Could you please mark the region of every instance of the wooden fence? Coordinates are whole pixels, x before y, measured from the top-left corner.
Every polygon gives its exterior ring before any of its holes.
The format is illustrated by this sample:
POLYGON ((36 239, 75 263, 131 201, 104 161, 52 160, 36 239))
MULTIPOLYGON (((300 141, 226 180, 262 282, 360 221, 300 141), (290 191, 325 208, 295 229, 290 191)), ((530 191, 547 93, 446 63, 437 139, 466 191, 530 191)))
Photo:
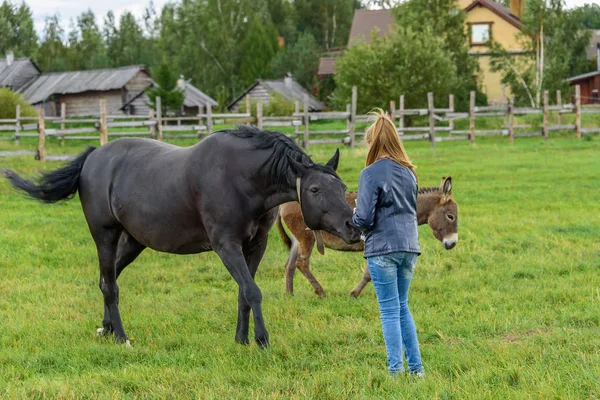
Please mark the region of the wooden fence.
MULTIPOLYGON (((289 136, 307 150, 311 145, 328 144, 342 144, 353 147, 361 143, 357 139, 365 134, 357 129, 357 124, 369 122, 369 115, 357 115, 357 90, 355 86, 352 91, 352 99, 345 111, 309 112, 308 94, 302 105, 296 101, 294 113, 290 116, 263 116, 263 103, 258 103, 255 117, 249 113, 213 113, 209 106, 202 113, 191 117, 173 117, 163 116, 160 98, 157 98, 156 112, 152 111, 146 116, 107 115, 105 99, 99 102, 99 117, 85 119, 67 118, 63 103, 60 117, 45 117, 43 109, 39 109, 39 117, 22 117, 18 105, 16 111, 16 118, 0 120, 0 132, 12 132, 13 136, 0 136, 0 140, 14 140, 18 146, 21 138, 36 137, 39 141, 37 153, 41 161, 46 159, 45 141, 47 137, 57 137, 63 146, 66 140, 98 140, 100 145, 107 143, 110 137, 149 137, 160 141, 191 138, 200 140, 213 133, 214 126, 218 124, 256 124, 260 129, 267 128, 294 127, 294 132, 289 136), (311 129, 311 122, 324 121, 345 121, 344 129, 311 129)), ((399 109, 392 100, 389 111, 401 140, 428 140, 434 148, 436 142, 466 140, 474 144, 476 137, 496 135, 508 136, 511 143, 518 137, 542 136, 547 140, 550 132, 572 130, 579 139, 585 134, 600 133, 600 126, 582 129, 581 118, 582 114, 600 113, 600 105, 581 106, 580 86, 576 86, 574 103, 563 104, 560 92, 556 93, 556 105, 549 106, 549 93, 544 91, 543 106, 539 108, 519 108, 514 106, 514 97, 499 105, 479 107, 475 106, 475 93, 471 91, 469 112, 463 113, 455 111, 453 94, 449 96, 447 108, 435 108, 433 94, 429 92, 427 101, 428 107, 421 109, 406 109, 404 95, 399 96, 399 109), (530 125, 515 125, 515 116, 542 114, 542 123, 539 129, 532 130, 530 125), (491 117, 504 119, 500 129, 477 129, 475 121, 491 117), (406 117, 419 117, 427 122, 426 126, 406 126, 406 117), (575 114, 575 124, 563 124, 561 117, 566 114, 575 114), (468 120, 469 129, 457 130, 454 123, 458 120, 468 120), (556 125, 549 124, 549 112, 556 112, 556 125)))

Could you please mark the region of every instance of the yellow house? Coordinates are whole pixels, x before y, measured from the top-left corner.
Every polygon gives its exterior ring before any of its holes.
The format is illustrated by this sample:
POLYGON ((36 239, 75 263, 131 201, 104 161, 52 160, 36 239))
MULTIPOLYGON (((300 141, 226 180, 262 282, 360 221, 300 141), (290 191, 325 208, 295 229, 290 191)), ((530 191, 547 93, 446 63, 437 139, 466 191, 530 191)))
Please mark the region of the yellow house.
POLYGON ((517 35, 521 30, 521 24, 520 19, 523 7, 523 0, 510 0, 510 9, 491 0, 459 0, 459 5, 466 13, 466 22, 471 56, 478 58, 480 67, 482 86, 483 91, 487 94, 489 103, 494 103, 502 101, 508 93, 503 93, 500 73, 490 71, 490 50, 485 44, 491 39, 497 42, 512 55, 516 56, 526 53, 518 43, 517 35))

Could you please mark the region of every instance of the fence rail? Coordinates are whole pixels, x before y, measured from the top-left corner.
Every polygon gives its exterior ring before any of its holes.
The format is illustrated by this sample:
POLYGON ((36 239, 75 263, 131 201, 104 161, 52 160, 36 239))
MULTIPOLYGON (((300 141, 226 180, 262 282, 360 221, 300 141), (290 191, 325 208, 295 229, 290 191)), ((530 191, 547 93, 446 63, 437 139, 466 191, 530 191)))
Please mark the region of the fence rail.
MULTIPOLYGON (((162 115, 160 98, 157 98, 157 108, 147 116, 107 115, 105 100, 100 100, 100 118, 67 118, 63 104, 60 117, 45 117, 42 109, 36 117, 22 117, 20 107, 16 108, 16 118, 0 119, 0 132, 13 132, 14 136, 0 136, 0 141, 14 140, 18 146, 20 138, 38 138, 39 142, 37 154, 40 160, 45 160, 45 137, 54 137, 60 139, 62 144, 67 140, 99 140, 101 145, 107 143, 109 138, 126 137, 149 137, 157 140, 196 139, 201 140, 212 133, 215 124, 256 124, 258 128, 294 127, 294 132, 288 135, 307 150, 311 145, 330 144, 343 144, 352 147, 358 144, 357 139, 364 136, 366 132, 358 131, 355 124, 370 122, 371 116, 357 114, 357 90, 355 86, 352 91, 352 99, 345 111, 309 112, 308 95, 304 97, 302 104, 297 101, 292 116, 263 116, 263 103, 257 103, 255 116, 250 113, 213 113, 210 106, 195 116, 166 117, 162 115), (345 121, 344 129, 311 129, 311 121, 345 121), (46 125, 54 125, 47 129, 46 125), (130 129, 142 128, 134 131, 130 129)), ((581 116, 585 114, 600 114, 600 105, 581 105, 580 87, 576 86, 574 104, 563 104, 560 92, 556 92, 556 105, 549 106, 548 91, 544 93, 543 106, 538 108, 526 107, 515 107, 513 97, 491 106, 475 106, 475 93, 471 91, 469 112, 456 112, 454 108, 454 98, 451 94, 448 99, 448 107, 434 107, 433 93, 428 93, 427 108, 409 109, 405 107, 404 95, 400 95, 397 109, 395 100, 390 102, 390 114, 402 141, 428 140, 433 148, 438 142, 465 140, 475 143, 475 137, 492 136, 508 136, 511 144, 518 137, 542 136, 547 140, 549 132, 564 131, 574 131, 578 139, 583 135, 600 133, 600 127, 582 128, 581 116), (503 127, 494 129, 476 129, 476 119, 504 117, 503 127), (515 116, 542 115, 543 120, 541 128, 532 130, 531 124, 515 124, 515 116), (406 117, 426 117, 428 124, 424 126, 406 126, 406 117), (469 129, 454 129, 456 120, 469 120, 469 129), (575 114, 575 124, 564 124, 561 117, 565 114, 575 114), (556 114, 556 124, 549 124, 549 111, 556 114), (436 132, 448 135, 436 136, 436 132), (438 126, 441 121, 447 125, 438 126)))

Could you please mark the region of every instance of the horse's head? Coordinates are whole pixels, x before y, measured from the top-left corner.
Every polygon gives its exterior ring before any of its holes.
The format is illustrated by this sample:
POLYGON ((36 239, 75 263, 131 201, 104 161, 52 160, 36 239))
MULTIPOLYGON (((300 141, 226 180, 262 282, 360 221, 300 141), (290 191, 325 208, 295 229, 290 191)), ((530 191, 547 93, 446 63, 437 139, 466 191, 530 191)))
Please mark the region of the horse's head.
POLYGON ((301 163, 289 157, 290 164, 297 177, 297 185, 298 196, 304 220, 307 227, 315 231, 322 230, 341 238, 348 244, 360 241, 360 232, 352 223, 353 209, 347 204, 345 196, 346 186, 335 172, 338 166, 339 158, 339 149, 325 165, 311 163, 305 159, 301 163))
POLYGON ((435 204, 433 209, 429 214, 427 222, 436 238, 443 243, 444 247, 449 250, 455 247, 458 241, 458 208, 457 204, 452 197, 452 184, 451 177, 445 178, 444 176, 441 183, 440 190, 441 194, 439 202, 435 204))

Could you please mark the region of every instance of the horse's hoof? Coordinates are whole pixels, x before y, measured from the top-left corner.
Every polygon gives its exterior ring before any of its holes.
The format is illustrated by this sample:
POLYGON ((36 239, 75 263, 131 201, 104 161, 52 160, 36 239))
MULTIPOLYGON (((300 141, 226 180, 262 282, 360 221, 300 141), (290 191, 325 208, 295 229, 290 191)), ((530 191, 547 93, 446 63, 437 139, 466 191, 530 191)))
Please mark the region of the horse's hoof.
POLYGON ((268 338, 258 339, 259 338, 255 339, 256 342, 261 349, 265 349, 270 348, 270 344, 268 338))
POLYGON ((320 297, 323 298, 325 297, 325 293, 324 290, 320 289, 320 291, 318 288, 316 291, 315 289, 315 293, 320 297))
POLYGON ((350 296, 355 297, 355 298, 359 296, 360 292, 356 290, 352 290, 350 293, 350 296))
POLYGON ((249 340, 246 336, 246 338, 240 338, 236 336, 235 341, 237 343, 243 345, 249 345, 249 340))
POLYGON ((125 347, 128 348, 132 348, 132 347, 131 343, 129 339, 128 338, 125 342, 125 347))
POLYGON ((96 331, 96 337, 101 337, 106 336, 111 334, 111 331, 105 328, 98 328, 96 331))

